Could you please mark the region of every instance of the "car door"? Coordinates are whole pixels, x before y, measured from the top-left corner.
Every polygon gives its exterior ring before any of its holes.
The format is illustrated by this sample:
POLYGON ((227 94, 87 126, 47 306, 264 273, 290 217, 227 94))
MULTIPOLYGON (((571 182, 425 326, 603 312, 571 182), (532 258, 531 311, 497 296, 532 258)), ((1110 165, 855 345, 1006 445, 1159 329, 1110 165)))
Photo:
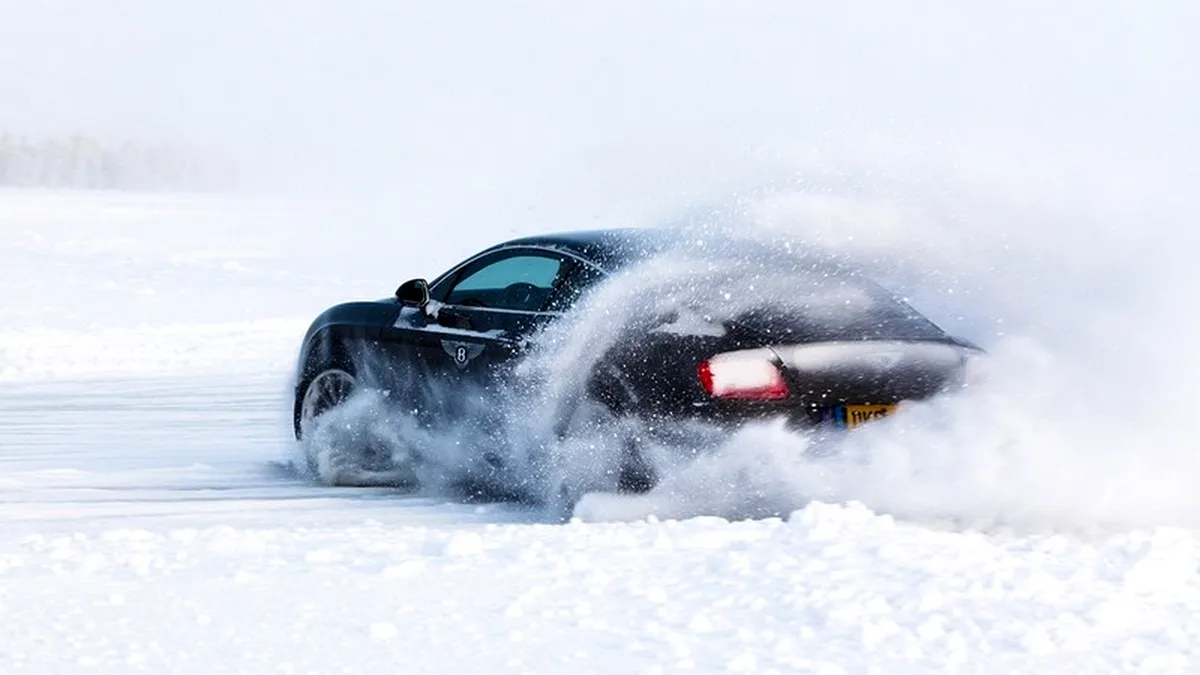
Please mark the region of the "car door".
POLYGON ((487 393, 496 393, 510 378, 511 367, 533 333, 560 314, 549 309, 577 263, 572 257, 554 250, 526 247, 512 247, 487 253, 466 262, 437 280, 430 288, 431 301, 426 308, 404 308, 389 333, 390 341, 406 353, 404 360, 414 360, 417 372, 410 376, 417 391, 409 395, 420 400, 421 407, 433 415, 465 414, 464 406, 483 403, 487 393))

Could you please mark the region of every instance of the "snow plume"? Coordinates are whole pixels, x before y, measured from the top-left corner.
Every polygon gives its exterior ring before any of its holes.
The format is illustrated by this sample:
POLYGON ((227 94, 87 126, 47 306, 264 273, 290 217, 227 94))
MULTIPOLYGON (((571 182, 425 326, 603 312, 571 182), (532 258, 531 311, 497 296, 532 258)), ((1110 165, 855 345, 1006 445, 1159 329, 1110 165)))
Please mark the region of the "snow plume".
POLYGON ((744 203, 741 224, 693 227, 753 238, 791 238, 859 265, 952 332, 979 342, 988 349, 987 378, 961 393, 905 406, 904 413, 828 440, 797 433, 774 421, 750 425, 688 462, 671 469, 651 494, 631 500, 591 494, 577 506, 576 515, 592 519, 713 514, 735 517, 785 514, 811 500, 864 503, 880 512, 965 526, 1081 529, 1171 524, 1200 525, 1200 460, 1189 410, 1199 393, 1198 320, 1188 301, 1200 291, 1200 274, 1189 256, 1197 238, 1187 225, 1192 211, 1169 184, 1112 165, 1103 182, 1078 175, 1053 186, 979 180, 974 190, 959 189, 948 179, 936 194, 918 185, 873 192, 810 185, 744 203))
MULTIPOLYGON (((647 330, 662 322, 663 316, 687 317, 687 330, 722 330, 720 322, 734 315, 697 314, 716 284, 719 297, 732 297, 734 281, 747 275, 729 273, 728 263, 680 251, 659 256, 614 276, 586 297, 578 311, 539 334, 532 351, 500 382, 486 388, 459 378, 429 379, 404 372, 406 366, 367 352, 350 356, 359 381, 365 384, 347 402, 323 415, 301 445, 310 469, 324 482, 337 484, 414 486, 426 492, 484 497, 515 497, 543 505, 555 516, 569 515, 571 506, 587 492, 617 490, 630 449, 636 445, 658 474, 664 473, 717 440, 714 430, 702 424, 663 424, 618 417, 588 394, 587 385, 608 351, 635 332, 647 330), (370 385, 385 382, 417 383, 422 398, 439 402, 420 412, 405 404, 416 392, 370 385)), ((737 302, 711 305, 727 311, 737 310, 737 302)), ((704 249, 703 239, 683 243, 704 249)), ((772 280, 752 274, 762 284, 772 280)))
POLYGON ((1081 528, 1200 523, 1200 457, 1189 412, 1200 379, 1195 313, 1188 308, 1200 285, 1187 249, 1193 240, 1184 215, 1163 207, 1152 222, 1140 201, 1136 210, 1120 200, 1129 191, 1118 189, 1074 201, 1043 202, 1037 189, 1025 185, 1019 202, 1002 203, 1003 189, 984 205, 973 199, 905 193, 905 200, 841 195, 824 190, 778 194, 747 206, 750 236, 788 234, 861 263, 889 287, 902 291, 939 323, 989 349, 988 379, 960 394, 905 406, 904 413, 839 436, 821 453, 809 453, 813 440, 771 423, 747 427, 694 463, 669 476, 638 505, 595 496, 582 502, 578 512, 587 518, 624 517, 648 513, 672 517, 712 513, 735 516, 787 512, 809 500, 860 501, 877 510, 906 517, 976 526, 1058 527, 1081 528))
POLYGON ((301 466, 313 477, 327 484, 361 486, 384 486, 418 490, 431 494, 484 499, 530 499, 541 493, 530 488, 529 467, 515 467, 509 461, 505 404, 513 397, 507 391, 500 401, 483 389, 456 382, 416 377, 406 364, 364 349, 349 356, 358 385, 346 401, 318 417, 314 424, 305 427, 299 447, 301 466), (418 411, 412 404, 417 392, 419 387, 427 400, 441 400, 445 405, 418 411))
MULTIPOLYGON (((1200 462, 1187 409, 1197 397, 1196 318, 1186 307, 1198 288, 1178 210, 1163 207, 1156 222, 1134 221, 1115 192, 1085 203, 1027 190, 1014 194, 998 187, 987 200, 948 188, 926 197, 916 188, 872 193, 806 186, 741 203, 736 216, 702 220, 681 226, 678 247, 611 278, 589 295, 580 311, 550 327, 515 373, 502 406, 464 410, 451 432, 435 432, 374 413, 364 416, 376 436, 423 445, 420 483, 432 491, 465 484, 490 486, 484 493, 516 495, 589 520, 712 514, 746 518, 786 513, 812 500, 859 503, 902 517, 975 526, 1078 528, 1200 523, 1200 462), (739 310, 739 284, 770 283, 769 275, 758 275, 765 243, 777 248, 787 242, 826 264, 851 264, 900 294, 949 331, 978 342, 989 351, 989 378, 953 395, 906 405, 903 414, 834 437, 816 437, 768 419, 724 436, 703 425, 616 419, 602 406, 586 401, 586 378, 628 331, 642 331, 671 310, 726 297, 687 319, 690 331, 715 326, 739 310), (646 496, 612 496, 629 447, 638 446, 661 480, 646 496)), ((456 391, 459 400, 482 400, 456 391)))

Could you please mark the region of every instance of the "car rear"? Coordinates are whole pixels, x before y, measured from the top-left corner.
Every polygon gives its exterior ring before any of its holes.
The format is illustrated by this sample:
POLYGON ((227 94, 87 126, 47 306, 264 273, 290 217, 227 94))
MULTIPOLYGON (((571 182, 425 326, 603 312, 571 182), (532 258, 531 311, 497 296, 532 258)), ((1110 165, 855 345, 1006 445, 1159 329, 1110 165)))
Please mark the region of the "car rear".
MULTIPOLYGON (((753 284, 739 283, 744 288, 754 288, 753 295, 742 293, 737 302, 743 309, 727 313, 722 323, 730 335, 724 346, 697 364, 696 377, 702 392, 695 411, 724 421, 783 414, 799 424, 852 427, 893 413, 901 402, 927 399, 962 384, 970 360, 981 351, 964 341, 950 336, 902 300, 858 274, 825 271, 819 274, 781 274, 753 284)), ((711 316, 721 310, 706 310, 711 316)))
POLYGON ((974 349, 953 341, 860 340, 781 345, 718 353, 698 364, 696 377, 704 393, 696 412, 725 421, 784 414, 798 424, 852 427, 893 413, 901 402, 927 399, 961 385, 974 349))

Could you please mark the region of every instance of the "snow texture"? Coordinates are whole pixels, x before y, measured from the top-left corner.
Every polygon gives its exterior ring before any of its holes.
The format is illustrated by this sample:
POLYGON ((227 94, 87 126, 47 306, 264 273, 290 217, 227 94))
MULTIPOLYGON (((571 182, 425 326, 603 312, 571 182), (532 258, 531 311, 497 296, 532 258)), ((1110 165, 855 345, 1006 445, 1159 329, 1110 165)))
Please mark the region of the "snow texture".
MULTIPOLYGON (((1 180, 58 185, 184 185, 193 181, 135 148, 106 173, 93 147, 27 149, 23 138, 68 138, 77 130, 118 151, 119 138, 215 151, 241 168, 237 183, 285 191, 275 198, 0 189, 0 673, 822 673, 1200 673, 1200 465, 1194 416, 1200 369, 1197 167, 1200 145, 1196 3, 969 3, 631 2, 421 3, 365 2, 0 3, 0 133, 10 133, 1 180), (692 427, 615 422, 578 403, 579 376, 619 335, 689 293, 738 302, 761 260, 736 249, 722 278, 695 263, 731 237, 831 255, 860 266, 940 324, 988 349, 987 371, 958 396, 905 406, 901 414, 829 440, 797 433, 772 420, 715 439, 692 427), (499 418, 468 407, 458 429, 424 436, 368 392, 328 420, 327 437, 424 444, 437 460, 419 488, 327 488, 293 470, 291 375, 305 324, 336 301, 387 297, 405 279, 434 276, 496 241, 543 231, 631 225, 677 226, 688 246, 597 289, 585 311, 558 324, 524 369, 529 404, 499 418), (465 497, 450 484, 502 449, 517 467, 537 450, 555 461, 536 489, 578 488, 578 503, 540 506, 465 497), (636 498, 591 491, 628 439, 641 437, 664 476, 660 486, 636 498), (567 415, 580 425, 560 440, 546 434, 567 415)), ((703 311, 662 328, 690 335, 713 330, 703 311)))
MULTIPOLYGON (((204 247, 179 228, 202 211, 217 222, 239 221, 246 246, 271 226, 261 203, 9 191, 2 196, 5 267, 0 282, 10 300, 10 321, 0 338, 5 380, 0 395, 0 607, 4 672, 675 672, 688 669, 733 672, 1189 672, 1200 663, 1200 541, 1187 508, 1160 507, 1118 512, 1067 489, 1071 502, 1046 496, 1025 505, 1005 498, 1005 468, 973 463, 971 489, 932 481, 960 479, 979 442, 961 437, 952 403, 919 407, 856 438, 856 444, 890 451, 869 465, 783 463, 805 440, 775 426, 751 429, 713 456, 696 461, 643 498, 588 494, 565 525, 532 506, 463 502, 433 491, 319 488, 289 471, 289 372, 307 311, 350 292, 336 283, 299 308, 291 290, 313 274, 292 257, 233 250, 206 263, 203 277, 179 276, 179 254, 204 247), (929 440, 935 430, 960 452, 958 470, 920 461, 897 450, 912 435, 929 440), (66 291, 107 285, 130 312, 89 313, 90 296, 66 291), (22 264, 32 254, 71 274, 42 276, 34 289, 22 264), (165 307, 143 303, 139 288, 171 289, 190 301, 165 307), (62 311, 88 315, 86 325, 55 324, 62 311), (57 231, 54 247, 35 235, 57 231), (774 511, 781 517, 729 520, 774 511), (141 227, 152 209, 155 227, 141 227)), ((1047 426, 1001 388, 980 393, 1014 426, 1045 431, 1047 426)), ((1007 470, 1034 477, 1017 452, 1007 470)), ((1146 493, 1137 476, 1124 477, 1130 491, 1146 493)), ((1063 460, 1047 449, 1046 471, 1063 460)), ((1042 443, 1081 443, 1053 435, 1042 443)))

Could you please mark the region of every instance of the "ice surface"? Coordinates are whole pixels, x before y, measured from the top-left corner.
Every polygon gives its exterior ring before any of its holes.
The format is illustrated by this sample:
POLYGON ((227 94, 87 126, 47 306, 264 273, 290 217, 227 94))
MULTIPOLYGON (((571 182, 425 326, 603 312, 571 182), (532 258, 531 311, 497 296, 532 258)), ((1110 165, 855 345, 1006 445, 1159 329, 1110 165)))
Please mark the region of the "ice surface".
MULTIPOLYGON (((368 672, 1191 673, 1200 671, 1200 466, 1192 408, 1200 395, 1196 202, 1196 4, 1178 3, 935 5, 699 1, 669 2, 424 5, 396 3, 194 3, 138 12, 122 3, 8 3, 0 15, 1 83, 0 132, 193 140, 230 149, 255 181, 291 191, 290 199, 0 191, 0 672, 368 672), (326 489, 290 471, 289 375, 303 324, 334 301, 388 296, 402 280, 430 276, 496 240, 539 231, 668 222, 685 224, 697 246, 721 236, 794 238, 855 261, 940 323, 990 349, 993 379, 955 398, 931 402, 842 438, 835 453, 798 459, 815 442, 771 422, 751 427, 670 469, 659 489, 639 497, 586 494, 565 524, 539 508, 462 500, 448 490, 326 489)), ((576 373, 624 320, 637 288, 616 284, 529 369, 547 403, 568 401, 576 373)), ((563 478, 585 483, 633 428, 614 426, 558 444, 563 478)), ((543 406, 501 430, 515 440, 540 440, 556 408, 543 406)), ((450 469, 475 456, 469 429, 436 440, 450 469)), ((697 271, 665 265, 640 281, 679 282, 697 271)))
MULTIPOLYGON (((72 212, 54 217, 50 194, 5 193, 22 215, 2 222, 10 232, 38 213, 48 228, 75 234, 69 257, 79 288, 117 281, 113 307, 84 326, 54 325, 43 301, 58 294, 9 293, 11 318, 0 340, 5 367, 0 403, 0 604, 6 672, 253 671, 515 672, 727 670, 731 672, 882 672, 1075 670, 1187 672, 1198 659, 1200 591, 1193 498, 1166 490, 1171 470, 1187 479, 1190 463, 1128 473, 1131 461, 1093 468, 1076 453, 1107 452, 1102 438, 1054 425, 1003 382, 951 401, 916 408, 855 435, 848 462, 797 462, 807 440, 772 424, 749 429, 715 453, 682 467, 645 497, 588 494, 576 507, 576 520, 558 525, 537 507, 459 502, 444 492, 319 488, 290 470, 289 376, 297 340, 307 318, 348 290, 334 283, 317 298, 291 295, 304 272, 303 260, 264 255, 251 264, 263 274, 246 284, 237 266, 220 266, 187 283, 172 275, 173 242, 137 228, 146 203, 124 196, 125 216, 106 210, 113 197, 70 197, 72 212), (154 321, 142 321, 139 290, 113 274, 112 255, 124 256, 145 285, 190 297, 154 321), (1107 492, 1089 495, 1061 475, 1068 468, 1107 492), (239 292, 281 302, 263 305, 229 302, 239 292), (1023 442, 1040 451, 1040 464, 1023 455, 1023 442), (725 518, 774 514, 786 517, 740 521, 725 518)), ((223 219, 253 219, 255 208, 215 198, 203 206, 223 219)), ((1016 352, 994 340, 999 364, 1040 363, 1046 347, 1016 352)), ((160 230, 196 204, 155 203, 160 230)), ((572 328, 555 357, 569 356, 590 333, 587 326, 572 328)), ((0 286, 19 287, 26 273, 7 265, 0 286)), ((83 312, 87 299, 62 296, 66 306, 83 312)), ((4 253, 20 262, 28 248, 4 253)))

